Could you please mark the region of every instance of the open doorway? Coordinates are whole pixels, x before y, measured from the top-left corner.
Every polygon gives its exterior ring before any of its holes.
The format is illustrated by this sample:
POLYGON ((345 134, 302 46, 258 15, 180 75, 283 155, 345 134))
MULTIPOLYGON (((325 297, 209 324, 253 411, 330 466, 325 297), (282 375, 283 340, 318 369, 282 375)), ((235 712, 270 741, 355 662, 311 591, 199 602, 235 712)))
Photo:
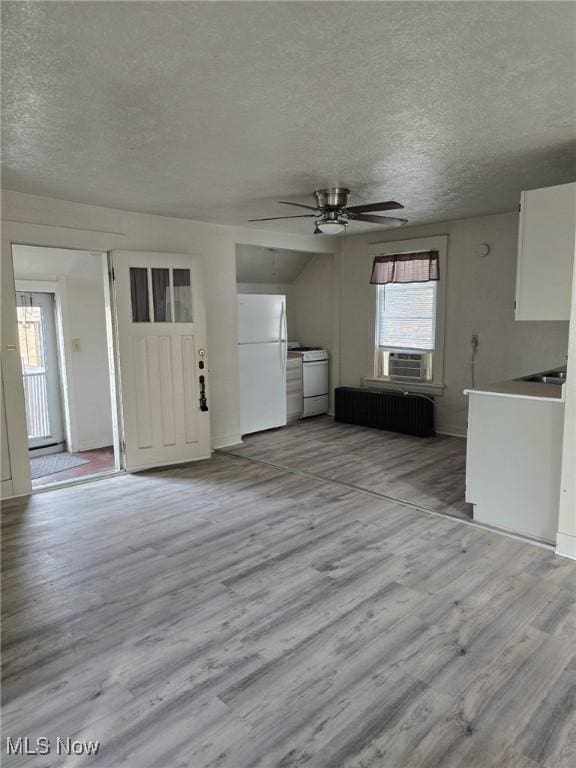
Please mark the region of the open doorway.
POLYGON ((243 435, 284 426, 289 423, 329 413, 333 378, 331 374, 334 345, 333 300, 333 257, 331 253, 309 252, 237 243, 236 248, 236 276, 237 280, 241 429, 243 435))
POLYGON ((119 470, 113 377, 114 356, 110 352, 111 348, 107 275, 107 255, 99 252, 20 245, 12 245, 15 281, 18 329, 26 413, 32 489, 109 474, 119 470))

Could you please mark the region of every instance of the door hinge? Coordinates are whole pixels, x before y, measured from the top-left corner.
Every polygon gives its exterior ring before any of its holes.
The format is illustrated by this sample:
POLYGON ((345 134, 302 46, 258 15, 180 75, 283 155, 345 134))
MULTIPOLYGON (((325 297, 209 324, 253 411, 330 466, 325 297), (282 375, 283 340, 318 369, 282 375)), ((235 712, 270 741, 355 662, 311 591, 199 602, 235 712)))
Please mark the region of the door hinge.
POLYGON ((126 452, 126 445, 125 440, 122 440, 121 443, 121 451, 124 455, 126 452))
POLYGON ((114 267, 112 266, 109 271, 109 276, 112 281, 115 281, 115 274, 114 267))

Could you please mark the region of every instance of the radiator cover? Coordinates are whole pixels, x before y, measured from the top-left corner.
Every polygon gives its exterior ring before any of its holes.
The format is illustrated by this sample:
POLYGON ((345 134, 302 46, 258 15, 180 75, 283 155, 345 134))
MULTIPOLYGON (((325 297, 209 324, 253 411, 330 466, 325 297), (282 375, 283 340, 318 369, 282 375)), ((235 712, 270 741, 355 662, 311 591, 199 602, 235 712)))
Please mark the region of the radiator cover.
POLYGON ((405 395, 388 391, 346 387, 337 387, 335 391, 335 420, 340 422, 381 429, 421 437, 434 437, 434 404, 430 398, 414 394, 405 395))

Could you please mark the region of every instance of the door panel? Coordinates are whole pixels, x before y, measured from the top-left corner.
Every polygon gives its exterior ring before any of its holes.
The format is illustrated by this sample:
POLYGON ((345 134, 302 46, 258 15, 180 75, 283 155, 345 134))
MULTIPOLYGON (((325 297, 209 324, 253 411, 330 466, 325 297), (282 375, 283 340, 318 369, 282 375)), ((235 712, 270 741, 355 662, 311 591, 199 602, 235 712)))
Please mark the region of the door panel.
POLYGON ((119 362, 121 386, 121 409, 124 432, 126 469, 132 470, 206 458, 210 457, 210 431, 209 412, 201 409, 199 378, 202 374, 208 381, 208 364, 206 348, 204 301, 200 257, 155 253, 113 251, 112 256, 114 268, 119 362))

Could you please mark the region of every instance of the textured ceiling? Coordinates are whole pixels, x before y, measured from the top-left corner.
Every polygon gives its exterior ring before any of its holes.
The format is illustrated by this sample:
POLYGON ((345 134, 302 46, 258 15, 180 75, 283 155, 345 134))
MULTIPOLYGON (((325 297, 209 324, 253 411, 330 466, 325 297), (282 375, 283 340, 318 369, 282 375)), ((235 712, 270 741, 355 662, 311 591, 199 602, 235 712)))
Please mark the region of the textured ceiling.
POLYGON ((314 256, 315 254, 282 249, 270 248, 242 244, 236 246, 237 283, 283 284, 289 284, 294 282, 314 256))
MULTIPOLYGON (((4 188, 107 206, 226 223, 244 223, 251 217, 291 213, 274 201, 289 198, 305 202, 316 187, 341 184, 353 189, 352 203, 393 198, 404 203, 410 224, 516 209, 520 190, 574 180, 576 4, 569 2, 157 2, 3 2, 4 188)), ((293 232, 311 232, 311 219, 255 225, 293 232)), ((371 226, 355 223, 349 231, 362 232, 371 226)))

